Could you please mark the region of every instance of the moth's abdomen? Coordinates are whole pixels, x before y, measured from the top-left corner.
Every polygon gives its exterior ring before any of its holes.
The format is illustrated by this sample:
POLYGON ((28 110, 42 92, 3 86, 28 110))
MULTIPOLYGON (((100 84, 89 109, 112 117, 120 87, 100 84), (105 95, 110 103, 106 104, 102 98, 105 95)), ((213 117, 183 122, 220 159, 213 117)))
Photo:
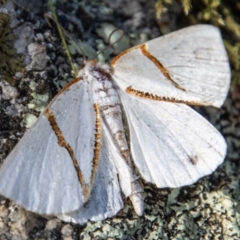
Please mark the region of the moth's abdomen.
POLYGON ((119 99, 117 91, 112 87, 112 88, 105 92, 100 91, 96 92, 96 96, 98 93, 99 95, 95 97, 98 102, 100 110, 101 116, 103 120, 108 128, 111 134, 116 145, 120 151, 127 150, 128 150, 128 147, 124 131, 122 117, 122 113, 120 103, 120 99, 119 99))
MULTIPOLYGON (((121 106, 120 105, 120 100, 118 94, 114 88, 113 88, 108 92, 112 93, 108 96, 99 103, 100 108, 101 116, 112 136, 114 142, 122 157, 125 161, 129 167, 130 172, 133 168, 132 161, 125 134, 123 126, 121 106), (110 100, 114 99, 115 101, 110 100), (107 104, 111 102, 111 104, 107 104)), ((144 200, 143 191, 141 183, 136 175, 131 171, 132 178, 131 176, 131 186, 132 192, 130 198, 133 204, 136 213, 141 216, 143 214, 144 206, 143 202, 144 200)))

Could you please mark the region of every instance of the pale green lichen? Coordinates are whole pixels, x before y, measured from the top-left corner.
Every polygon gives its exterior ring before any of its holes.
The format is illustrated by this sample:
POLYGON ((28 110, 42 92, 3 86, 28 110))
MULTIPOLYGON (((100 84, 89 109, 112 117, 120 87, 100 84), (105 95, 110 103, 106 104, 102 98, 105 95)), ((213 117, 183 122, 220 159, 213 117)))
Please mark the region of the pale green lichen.
MULTIPOLYGON (((28 109, 30 109, 41 113, 42 112, 44 111, 49 102, 49 94, 48 92, 44 94, 38 94, 36 93, 37 83, 35 82, 30 82, 29 86, 32 91, 31 95, 33 98, 28 104, 28 109)), ((27 129, 28 128, 29 128, 36 122, 37 118, 36 116, 30 113, 26 113, 23 117, 23 121, 27 129)))
POLYGON ((27 113, 23 115, 23 123, 24 123, 26 128, 31 128, 32 125, 37 121, 37 117, 34 115, 30 113, 27 113))
POLYGON ((48 105, 49 101, 49 93, 43 94, 37 94, 36 91, 37 83, 33 82, 30 82, 29 86, 32 91, 31 95, 33 98, 28 105, 28 108, 31 109, 35 110, 39 112, 43 112, 47 105, 48 105))

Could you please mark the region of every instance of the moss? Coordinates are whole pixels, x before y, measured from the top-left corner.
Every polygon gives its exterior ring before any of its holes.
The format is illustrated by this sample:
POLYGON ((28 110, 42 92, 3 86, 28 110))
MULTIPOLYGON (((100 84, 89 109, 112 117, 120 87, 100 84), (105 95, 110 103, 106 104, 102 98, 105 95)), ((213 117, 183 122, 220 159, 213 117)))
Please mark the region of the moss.
POLYGON ((240 43, 230 43, 229 41, 225 41, 224 43, 229 56, 230 62, 232 66, 232 82, 233 86, 235 85, 239 85, 240 83, 240 43))
POLYGON ((5 60, 0 62, 0 71, 2 78, 9 82, 12 86, 15 82, 13 76, 14 76, 16 72, 22 72, 24 68, 24 62, 23 64, 24 56, 22 55, 17 53, 13 46, 13 42, 15 38, 14 34, 9 25, 10 18, 7 14, 1 13, 0 14, 0 58, 5 60))
POLYGON ((156 0, 155 8, 156 10, 156 18, 159 19, 160 19, 163 13, 172 5, 176 4, 177 2, 181 2, 183 11, 187 15, 189 13, 191 6, 191 0, 183 0, 179 1, 175 0, 156 0))
POLYGON ((6 0, 0 0, 0 6, 6 3, 8 1, 6 0))

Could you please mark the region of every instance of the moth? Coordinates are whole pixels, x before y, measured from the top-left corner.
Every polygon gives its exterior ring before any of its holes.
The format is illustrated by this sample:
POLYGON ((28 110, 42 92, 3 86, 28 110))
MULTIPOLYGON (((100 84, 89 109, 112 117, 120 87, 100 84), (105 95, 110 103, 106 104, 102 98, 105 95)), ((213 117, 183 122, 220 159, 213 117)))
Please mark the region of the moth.
POLYGON ((226 152, 226 143, 223 137, 209 122, 187 105, 199 105, 219 107, 223 104, 229 88, 230 70, 227 56, 218 29, 209 25, 196 25, 168 34, 122 52, 109 65, 91 60, 78 72, 78 76, 63 88, 51 102, 31 129, 29 129, 4 162, 0 170, 0 194, 16 202, 28 210, 42 214, 54 215, 65 221, 82 224, 90 220, 95 221, 114 216, 123 208, 122 194, 130 198, 137 214, 142 215, 144 211, 144 195, 141 179, 154 184, 159 188, 175 188, 192 184, 202 177, 211 173, 223 162, 226 152), (122 116, 123 111, 126 117, 130 136, 129 147, 124 130, 122 116))

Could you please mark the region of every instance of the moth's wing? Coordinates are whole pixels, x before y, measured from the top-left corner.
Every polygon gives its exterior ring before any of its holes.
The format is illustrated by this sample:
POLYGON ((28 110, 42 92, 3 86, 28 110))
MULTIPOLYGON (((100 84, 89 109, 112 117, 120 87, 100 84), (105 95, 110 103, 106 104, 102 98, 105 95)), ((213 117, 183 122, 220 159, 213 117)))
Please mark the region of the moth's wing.
POLYGON ((156 101, 132 96, 122 92, 121 97, 128 122, 130 131, 130 137, 131 151, 134 162, 143 178, 147 181, 156 184, 159 188, 166 187, 179 187, 184 185, 188 185, 193 183, 203 176, 210 174, 223 162, 226 152, 226 144, 224 139, 218 131, 205 119, 191 108, 184 104, 156 101))
POLYGON ((29 129, 4 162, 0 170, 0 194, 13 200, 27 209, 38 213, 51 214, 73 211, 80 208, 84 204, 87 191, 91 189, 91 178, 94 178, 95 170, 97 164, 93 165, 95 140, 96 118, 96 112, 94 108, 91 90, 91 86, 86 82, 76 79, 63 89, 59 95, 50 104, 31 129, 29 129), (83 188, 83 182, 87 184, 83 188))
POLYGON ((113 59, 112 64, 114 71, 114 79, 120 88, 132 94, 139 95, 144 95, 152 98, 164 100, 169 100, 197 105, 210 105, 220 107, 225 99, 229 88, 230 76, 230 70, 227 56, 219 30, 215 27, 207 25, 196 25, 166 35, 147 42, 146 43, 123 52, 113 59))
POLYGON ((104 220, 109 217, 115 216, 123 207, 123 203, 121 193, 121 189, 126 197, 131 194, 131 178, 128 167, 124 160, 119 153, 115 146, 108 130, 102 121, 102 130, 103 128, 101 139, 101 146, 99 163, 99 167, 96 174, 95 180, 91 194, 89 199, 87 203, 77 211, 57 215, 57 217, 67 222, 72 222, 80 224, 83 224, 89 220, 94 221, 104 220))
POLYGON ((121 189, 125 196, 126 197, 130 196, 132 192, 131 182, 132 180, 132 170, 127 164, 125 160, 121 155, 119 151, 117 148, 110 131, 109 130, 108 125, 107 127, 103 120, 102 119, 103 138, 103 142, 102 149, 103 153, 102 158, 108 159, 115 167, 117 172, 121 189))

